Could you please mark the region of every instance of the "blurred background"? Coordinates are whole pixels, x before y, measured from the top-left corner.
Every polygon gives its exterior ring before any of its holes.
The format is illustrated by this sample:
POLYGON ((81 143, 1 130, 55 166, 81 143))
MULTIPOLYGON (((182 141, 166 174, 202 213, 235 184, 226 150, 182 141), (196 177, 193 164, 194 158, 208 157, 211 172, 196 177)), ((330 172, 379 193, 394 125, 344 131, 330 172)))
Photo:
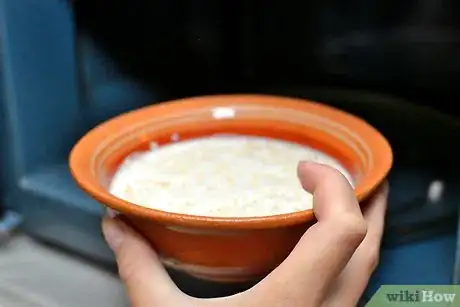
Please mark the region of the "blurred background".
MULTIPOLYGON (((106 307, 128 306, 117 278, 112 256, 102 238, 100 231, 101 206, 84 194, 71 179, 67 164, 68 154, 73 144, 87 131, 102 121, 131 109, 179 97, 218 93, 268 93, 307 98, 333 105, 362 117, 379 129, 391 141, 395 154, 395 164, 390 176, 390 207, 380 265, 363 298, 365 302, 381 284, 447 284, 460 282, 459 265, 456 260, 458 212, 460 197, 459 149, 455 147, 460 137, 458 98, 458 81, 460 71, 460 3, 452 0, 294 1, 251 1, 41 0, 0 0, 0 306, 89 306, 106 307)), ((203 297, 225 295, 243 289, 249 285, 224 286, 206 283, 172 272, 180 287, 192 295, 203 297)))

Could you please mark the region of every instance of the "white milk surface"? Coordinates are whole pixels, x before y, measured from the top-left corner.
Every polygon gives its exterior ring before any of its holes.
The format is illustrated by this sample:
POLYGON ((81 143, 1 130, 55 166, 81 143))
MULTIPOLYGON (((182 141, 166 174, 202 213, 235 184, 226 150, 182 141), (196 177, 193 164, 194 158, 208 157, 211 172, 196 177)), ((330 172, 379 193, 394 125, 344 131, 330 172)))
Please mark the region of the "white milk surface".
POLYGON ((334 159, 314 149, 301 145, 268 138, 245 136, 217 136, 209 137, 174 143, 165 146, 154 148, 150 152, 137 153, 127 158, 117 171, 110 185, 110 191, 113 195, 137 205, 165 211, 194 215, 221 217, 249 217, 274 215, 294 212, 312 208, 312 195, 303 190, 299 182, 296 171, 299 161, 305 160, 325 164, 340 170, 352 183, 350 174, 334 159))

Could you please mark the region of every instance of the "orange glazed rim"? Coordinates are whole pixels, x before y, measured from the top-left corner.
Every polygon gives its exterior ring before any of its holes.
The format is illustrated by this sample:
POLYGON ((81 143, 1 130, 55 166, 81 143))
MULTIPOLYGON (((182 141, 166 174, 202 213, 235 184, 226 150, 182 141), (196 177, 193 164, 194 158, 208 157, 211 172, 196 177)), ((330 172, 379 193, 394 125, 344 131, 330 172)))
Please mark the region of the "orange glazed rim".
POLYGON ((128 127, 149 118, 167 116, 178 112, 182 113, 198 109, 231 106, 237 107, 246 105, 287 109, 297 112, 310 113, 320 116, 341 124, 357 135, 369 146, 370 154, 375 162, 370 170, 364 173, 355 188, 355 193, 359 201, 364 199, 375 190, 388 174, 393 162, 393 155, 391 147, 386 138, 373 127, 363 120, 355 116, 335 108, 303 99, 268 95, 235 94, 231 95, 213 95, 180 99, 145 107, 120 115, 97 126, 80 139, 71 152, 69 159, 69 164, 72 175, 80 187, 99 202, 121 213, 146 218, 162 223, 179 226, 189 227, 223 229, 264 229, 290 226, 310 221, 314 219, 313 209, 285 214, 259 217, 229 218, 199 216, 168 212, 139 206, 128 202, 111 195, 94 174, 91 168, 91 159, 96 149, 109 135, 113 135, 124 127, 128 127))

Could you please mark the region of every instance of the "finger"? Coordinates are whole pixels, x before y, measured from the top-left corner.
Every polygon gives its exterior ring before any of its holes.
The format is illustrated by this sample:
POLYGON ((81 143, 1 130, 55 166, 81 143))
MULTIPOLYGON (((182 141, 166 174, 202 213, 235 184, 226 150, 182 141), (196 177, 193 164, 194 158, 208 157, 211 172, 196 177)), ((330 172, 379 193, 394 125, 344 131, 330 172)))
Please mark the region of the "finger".
POLYGON ((358 217, 362 220, 362 215, 360 207, 356 199, 354 191, 346 178, 338 171, 328 166, 314 163, 304 162, 300 162, 298 168, 298 176, 303 188, 314 195, 314 212, 316 217, 319 221, 330 218, 334 218, 343 214, 350 214, 358 217))
POLYGON ((387 207, 388 190, 388 183, 384 183, 368 203, 364 214, 365 218, 368 222, 368 231, 365 238, 354 254, 338 279, 335 287, 328 298, 329 304, 326 306, 355 306, 362 294, 365 290, 371 276, 378 264, 379 255, 384 228, 385 215, 387 207))
POLYGON ((105 217, 102 226, 104 236, 115 255, 121 279, 125 283, 132 306, 136 307, 145 306, 157 306, 155 302, 160 303, 158 306, 167 306, 167 302, 171 300, 171 296, 177 296, 179 291, 160 262, 156 254, 145 240, 126 224, 117 218, 113 218, 105 217))
POLYGON ((279 292, 280 297, 290 298, 284 304, 301 305, 307 299, 314 304, 321 302, 329 287, 337 278, 366 235, 367 227, 352 188, 347 180, 341 173, 329 167, 312 163, 300 163, 298 170, 299 178, 305 190, 313 194, 314 210, 318 222, 305 233, 289 257, 263 281, 256 288, 274 293, 279 292))

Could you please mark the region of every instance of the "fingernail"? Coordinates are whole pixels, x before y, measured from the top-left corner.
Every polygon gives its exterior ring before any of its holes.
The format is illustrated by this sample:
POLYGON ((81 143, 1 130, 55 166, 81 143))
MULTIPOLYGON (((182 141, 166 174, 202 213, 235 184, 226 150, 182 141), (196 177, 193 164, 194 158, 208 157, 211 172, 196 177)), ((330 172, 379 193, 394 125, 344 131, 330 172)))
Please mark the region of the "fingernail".
POLYGON ((115 218, 119 213, 116 211, 110 208, 106 208, 106 215, 111 218, 115 218))
POLYGON ((124 239, 126 234, 122 226, 118 220, 114 219, 104 219, 102 228, 104 236, 110 248, 115 251, 119 248, 122 243, 124 239))

